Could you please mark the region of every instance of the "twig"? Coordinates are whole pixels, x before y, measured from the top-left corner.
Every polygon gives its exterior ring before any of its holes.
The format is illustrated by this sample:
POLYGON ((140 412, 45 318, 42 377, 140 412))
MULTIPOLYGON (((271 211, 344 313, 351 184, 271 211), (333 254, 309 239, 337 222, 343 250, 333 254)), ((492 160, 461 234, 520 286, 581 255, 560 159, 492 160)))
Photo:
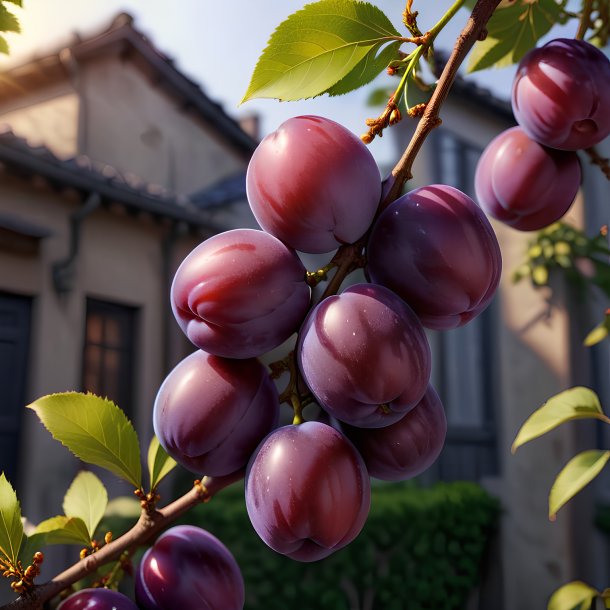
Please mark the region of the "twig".
POLYGON ((460 66, 467 54, 486 28, 487 23, 500 0, 478 0, 466 25, 458 37, 448 61, 444 68, 434 92, 420 120, 413 136, 402 157, 392 171, 393 183, 380 207, 380 212, 399 196, 406 181, 412 178, 412 165, 425 140, 431 131, 441 123, 439 115, 440 108, 446 98, 460 66))
POLYGON ((195 506, 210 499, 222 489, 243 477, 243 470, 223 477, 206 477, 184 495, 165 507, 150 513, 143 511, 137 523, 122 536, 102 547, 99 551, 86 557, 56 576, 51 581, 37 586, 29 593, 1 607, 0 610, 39 610, 43 603, 53 598, 66 588, 95 571, 103 565, 119 558, 124 551, 144 544, 160 531, 172 523, 183 514, 195 506))
POLYGON ((599 166, 602 172, 605 176, 607 180, 610 180, 610 159, 602 157, 594 147, 590 147, 585 150, 586 154, 588 155, 592 164, 599 166))

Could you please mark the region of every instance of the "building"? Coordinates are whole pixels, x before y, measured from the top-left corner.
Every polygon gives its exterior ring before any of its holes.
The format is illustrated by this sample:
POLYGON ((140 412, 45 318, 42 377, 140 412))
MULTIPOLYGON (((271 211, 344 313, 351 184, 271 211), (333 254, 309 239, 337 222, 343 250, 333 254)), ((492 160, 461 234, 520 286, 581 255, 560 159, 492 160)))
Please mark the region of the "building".
POLYGON ((75 460, 49 436, 25 405, 40 396, 55 392, 86 389, 113 398, 132 419, 145 446, 152 434, 151 408, 158 388, 169 369, 191 349, 175 323, 169 307, 169 286, 176 268, 189 251, 204 238, 227 228, 254 225, 248 207, 221 188, 236 175, 242 176, 257 141, 183 74, 136 29, 129 15, 122 14, 101 33, 7 71, 0 81, 0 124, 6 124, 0 136, 0 393, 4 397, 0 420, 0 463, 17 490, 26 516, 34 523, 60 512, 63 495, 78 466, 75 460))

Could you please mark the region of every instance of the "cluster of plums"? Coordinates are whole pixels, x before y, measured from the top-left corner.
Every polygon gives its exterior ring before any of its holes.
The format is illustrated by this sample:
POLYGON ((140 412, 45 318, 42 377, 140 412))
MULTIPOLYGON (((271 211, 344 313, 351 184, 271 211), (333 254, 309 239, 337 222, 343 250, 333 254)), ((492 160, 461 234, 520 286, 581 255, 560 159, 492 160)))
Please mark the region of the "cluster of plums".
MULTIPOLYGON (((178 324, 198 349, 175 367, 163 382, 154 404, 153 426, 161 444, 180 464, 199 475, 224 476, 245 469, 246 506, 254 529, 271 548, 298 561, 316 561, 347 545, 362 530, 370 507, 370 477, 395 481, 416 476, 436 461, 444 443, 447 425, 442 403, 430 383, 431 355, 424 328, 447 329, 463 325, 488 306, 500 279, 501 257, 497 240, 483 212, 471 199, 455 188, 438 184, 417 189, 397 199, 375 219, 382 193, 379 171, 369 151, 356 136, 332 120, 303 115, 287 121, 258 145, 247 171, 247 189, 250 206, 264 231, 243 229, 218 234, 196 247, 179 266, 171 290, 171 303, 178 324), (257 359, 296 334, 295 365, 326 419, 279 427, 279 394, 265 366, 257 359), (296 252, 324 253, 366 237, 367 283, 356 284, 313 305, 306 270, 296 252)), ((145 555, 136 574, 136 602, 144 610, 240 609, 244 604, 243 581, 230 552, 206 531, 180 527, 167 531, 145 555)), ((94 593, 86 589, 63 602, 62 610, 92 609, 105 610, 106 606, 85 605, 94 593)), ((133 610, 133 602, 119 600, 111 608, 133 610)), ((100 596, 121 595, 104 590, 100 596)))
POLYGON ((585 41, 570 39, 556 39, 541 47, 530 51, 519 64, 512 90, 512 109, 519 126, 503 132, 488 145, 479 161, 475 178, 476 193, 480 205, 489 215, 516 229, 527 231, 541 229, 553 223, 565 214, 574 200, 581 181, 581 169, 576 151, 589 148, 600 142, 610 134, 610 61, 600 50, 585 41))
POLYGON ((497 240, 483 212, 468 196, 450 186, 435 185, 417 189, 396 200, 375 219, 382 193, 379 171, 371 154, 357 137, 337 123, 314 115, 289 119, 258 145, 246 172, 249 205, 263 230, 238 229, 219 234, 198 245, 179 266, 171 290, 171 304, 179 325, 198 350, 179 363, 163 382, 155 401, 153 419, 155 431, 164 449, 180 463, 197 474, 224 476, 245 468, 246 505, 253 527, 271 548, 301 562, 319 560, 352 541, 364 525, 370 504, 370 476, 388 480, 403 480, 421 473, 439 456, 447 430, 444 409, 430 382, 431 356, 424 328, 447 329, 465 324, 488 305, 500 280, 501 258, 497 240), (279 427, 279 399, 274 381, 258 359, 296 333, 295 364, 314 399, 322 407, 325 420, 279 427), (368 235, 366 282, 354 285, 313 305, 307 272, 296 251, 323 254, 368 235))

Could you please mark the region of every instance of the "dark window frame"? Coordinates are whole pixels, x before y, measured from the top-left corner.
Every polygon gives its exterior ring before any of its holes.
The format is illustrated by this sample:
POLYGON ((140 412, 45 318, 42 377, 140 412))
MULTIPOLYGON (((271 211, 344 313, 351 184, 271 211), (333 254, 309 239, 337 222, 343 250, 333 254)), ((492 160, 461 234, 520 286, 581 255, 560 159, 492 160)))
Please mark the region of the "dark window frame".
POLYGON ((136 417, 135 401, 136 397, 136 376, 137 372, 136 351, 138 336, 138 327, 139 311, 137 307, 91 297, 86 297, 83 339, 81 378, 81 387, 83 391, 90 391, 113 400, 125 413, 133 423, 136 417), (95 339, 91 337, 91 326, 95 317, 99 320, 101 335, 95 339), (88 369, 92 350, 96 351, 99 357, 94 370, 88 369), (118 364, 114 368, 119 374, 110 380, 109 375, 114 375, 110 365, 112 355, 118 364), (89 374, 96 378, 94 386, 88 383, 89 374), (114 325, 114 337, 110 336, 110 328, 114 325), (120 331, 117 338, 116 329, 120 331))

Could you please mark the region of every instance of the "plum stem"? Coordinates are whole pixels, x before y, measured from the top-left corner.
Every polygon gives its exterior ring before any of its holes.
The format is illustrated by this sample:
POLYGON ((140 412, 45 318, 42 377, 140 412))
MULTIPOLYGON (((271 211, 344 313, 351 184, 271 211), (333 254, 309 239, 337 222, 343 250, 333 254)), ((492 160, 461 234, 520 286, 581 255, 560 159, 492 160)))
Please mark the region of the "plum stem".
POLYGON ((581 13, 579 22, 578 29, 575 35, 575 39, 583 40, 589 27, 591 26, 591 14, 593 6, 593 0, 584 0, 583 4, 583 8, 581 13))

